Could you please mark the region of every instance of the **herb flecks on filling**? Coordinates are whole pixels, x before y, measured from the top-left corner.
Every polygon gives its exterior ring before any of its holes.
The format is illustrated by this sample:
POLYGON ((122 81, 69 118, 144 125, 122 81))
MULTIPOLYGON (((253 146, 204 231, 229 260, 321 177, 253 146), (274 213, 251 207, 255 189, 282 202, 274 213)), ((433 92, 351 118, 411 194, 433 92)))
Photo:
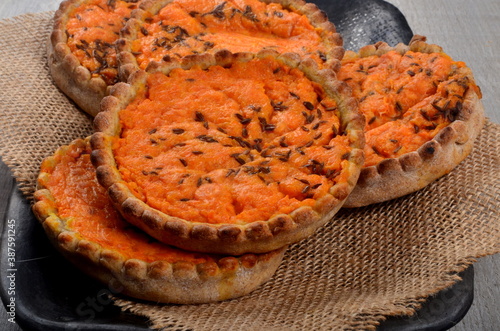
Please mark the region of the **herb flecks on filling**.
POLYGON ((44 186, 49 189, 54 199, 55 207, 57 208, 58 216, 66 221, 65 230, 74 231, 82 238, 101 245, 103 249, 117 251, 127 259, 134 258, 149 262, 161 260, 173 263, 179 261, 187 261, 195 263, 202 263, 215 260, 210 255, 198 253, 194 254, 161 243, 146 235, 124 221, 113 207, 104 188, 97 182, 95 170, 90 160, 90 146, 84 147, 80 145, 71 145, 63 154, 56 156, 56 162, 44 162, 40 170, 50 175, 45 177, 44 186))
POLYGON ((137 8, 139 0, 134 1, 110 0, 93 0, 87 2, 83 5, 77 7, 70 12, 68 20, 65 27, 68 40, 67 43, 70 49, 84 67, 90 71, 93 77, 100 77, 109 85, 113 85, 118 81, 116 51, 114 43, 120 36, 120 30, 124 25, 133 10, 137 8))
POLYGON ((144 69, 150 61, 161 61, 172 57, 177 58, 188 55, 197 54, 223 49, 227 49, 234 53, 239 52, 257 52, 265 47, 282 52, 294 52, 311 57, 321 64, 327 60, 325 47, 321 40, 321 34, 311 23, 307 17, 294 11, 285 9, 279 4, 262 2, 257 0, 247 0, 242 4, 229 1, 195 0, 177 0, 168 4, 156 15, 152 15, 144 20, 139 31, 139 38, 132 43, 132 51, 136 56, 140 67, 144 69))
POLYGON ((114 154, 122 176, 137 197, 169 215, 197 222, 224 223, 244 223, 267 219, 276 214, 290 212, 301 206, 313 206, 316 200, 324 196, 335 183, 345 181, 346 172, 341 172, 350 151, 348 137, 342 134, 335 100, 325 96, 321 87, 307 79, 301 71, 280 65, 274 60, 265 59, 233 64, 229 69, 214 65, 207 70, 196 68, 188 70, 175 69, 168 76, 158 73, 149 75, 147 97, 141 96, 120 113, 123 133, 114 143, 114 154))
POLYGON ((455 120, 458 113, 462 110, 465 94, 470 87, 480 92, 476 85, 458 71, 465 67, 465 63, 454 61, 444 53, 422 53, 409 51, 402 55, 393 50, 381 56, 349 57, 344 58, 338 77, 351 87, 354 95, 359 101, 359 109, 366 117, 366 127, 365 166, 372 166, 387 158, 393 158, 416 150, 426 142, 430 140, 441 130, 455 120))

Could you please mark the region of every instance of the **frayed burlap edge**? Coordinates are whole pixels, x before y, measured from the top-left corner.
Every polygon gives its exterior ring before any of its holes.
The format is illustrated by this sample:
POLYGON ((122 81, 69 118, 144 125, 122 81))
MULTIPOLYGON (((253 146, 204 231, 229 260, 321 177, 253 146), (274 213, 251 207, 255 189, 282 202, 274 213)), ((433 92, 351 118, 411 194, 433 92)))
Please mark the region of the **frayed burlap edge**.
MULTIPOLYGON (((389 315, 412 315, 427 298, 459 280, 458 273, 465 269, 479 257, 500 252, 500 227, 498 213, 500 202, 500 161, 499 157, 500 125, 487 122, 472 154, 451 173, 418 192, 399 199, 363 208, 341 211, 330 223, 308 239, 293 246, 273 279, 249 295, 242 298, 216 304, 179 306, 175 305, 158 305, 116 298, 115 304, 124 310, 148 317, 153 328, 173 328, 181 330, 217 330, 221 329, 242 330, 269 329, 277 330, 328 329, 373 329, 389 315)), ((0 22, 0 86, 2 90, 0 97, 0 156, 12 171, 22 192, 29 198, 34 190, 39 166, 43 158, 52 154, 59 146, 92 133, 91 119, 75 107, 53 84, 46 67, 45 41, 50 31, 53 12, 25 15, 0 22)))

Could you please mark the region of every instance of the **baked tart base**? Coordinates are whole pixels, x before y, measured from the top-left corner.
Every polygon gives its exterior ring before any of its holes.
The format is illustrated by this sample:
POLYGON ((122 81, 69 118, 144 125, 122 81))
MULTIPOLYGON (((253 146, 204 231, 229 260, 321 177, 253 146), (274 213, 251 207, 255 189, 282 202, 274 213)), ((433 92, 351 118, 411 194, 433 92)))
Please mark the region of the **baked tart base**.
POLYGON ((294 54, 278 54, 272 51, 263 51, 256 54, 222 51, 213 55, 193 56, 151 68, 149 73, 138 71, 128 83, 115 84, 111 95, 103 100, 103 110, 94 120, 96 132, 91 138, 93 162, 97 169, 98 180, 108 190, 115 206, 126 219, 162 242, 193 251, 238 255, 248 252, 259 253, 271 251, 305 238, 333 217, 355 185, 363 159, 363 132, 364 118, 355 110, 355 100, 346 95, 346 85, 336 80, 332 70, 318 70, 313 60, 302 61, 294 54))
POLYGON ((150 61, 160 61, 171 56, 179 58, 188 55, 217 51, 225 48, 237 53, 242 50, 256 52, 264 48, 280 50, 284 52, 296 51, 305 57, 314 58, 319 65, 337 70, 344 52, 342 39, 324 13, 313 4, 301 0, 268 2, 254 0, 238 3, 223 1, 210 1, 206 3, 197 1, 145 0, 64 0, 55 14, 53 30, 47 44, 49 71, 56 85, 83 110, 94 117, 99 111, 101 99, 109 93, 109 87, 120 81, 126 81, 129 75, 140 67, 145 68, 150 61), (210 4, 214 6, 213 10, 206 9, 210 4), (197 19, 201 21, 189 22, 197 19))
POLYGON ((63 146, 43 162, 38 180, 38 189, 35 194, 34 212, 54 246, 68 259, 87 274, 131 297, 157 302, 183 304, 194 304, 218 301, 234 298, 247 294, 272 277, 283 257, 285 248, 265 254, 246 254, 238 257, 203 254, 184 251, 158 242, 126 223, 112 207, 105 190, 96 181, 95 170, 90 161, 90 152, 89 139, 73 141, 69 146, 63 146))
POLYGON ((448 173, 467 157, 471 151, 475 140, 484 125, 484 110, 480 99, 482 94, 476 85, 471 70, 462 62, 455 62, 436 45, 427 44, 424 37, 416 35, 408 46, 400 44, 393 48, 384 43, 379 43, 362 48, 358 54, 348 51, 338 76, 349 84, 360 104, 359 108, 366 118, 366 139, 365 152, 366 162, 361 172, 357 185, 343 207, 359 207, 400 197, 418 190, 448 173))

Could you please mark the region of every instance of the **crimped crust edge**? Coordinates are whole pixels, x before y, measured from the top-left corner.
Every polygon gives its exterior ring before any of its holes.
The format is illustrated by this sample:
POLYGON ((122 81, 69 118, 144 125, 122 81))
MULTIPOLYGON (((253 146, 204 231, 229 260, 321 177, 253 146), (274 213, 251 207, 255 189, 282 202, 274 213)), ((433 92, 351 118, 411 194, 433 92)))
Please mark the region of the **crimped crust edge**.
MULTIPOLYGON (((327 59, 324 66, 336 72, 340 69, 341 60, 344 55, 343 40, 341 34, 337 32, 334 24, 328 20, 327 14, 319 8, 313 3, 309 3, 303 0, 258 0, 264 3, 276 3, 281 5, 286 9, 290 9, 306 16, 314 27, 318 30, 321 30, 321 37, 323 42, 328 48, 328 53, 325 55, 327 59)), ((162 0, 160 1, 148 0, 142 2, 139 9, 135 10, 131 18, 124 27, 121 34, 123 36, 117 41, 118 57, 120 64, 120 76, 125 82, 129 76, 140 68, 135 57, 131 51, 130 41, 137 38, 137 27, 147 14, 156 14, 165 6, 174 0, 162 0)))
MULTIPOLYGON (((344 205, 347 208, 361 207, 397 198, 414 192, 423 188, 432 182, 447 174, 452 170, 470 154, 475 140, 480 133, 485 121, 484 109, 479 97, 475 91, 469 89, 464 97, 463 106, 455 121, 451 123, 429 141, 425 143, 416 151, 405 154, 397 158, 386 159, 376 165, 362 168, 357 185, 351 193, 344 205)), ((443 53, 441 46, 425 43, 425 36, 415 35, 409 45, 399 44, 393 47, 382 42, 362 48, 357 56, 364 57, 375 55, 379 56, 394 50, 403 55, 408 51, 431 53, 443 53)), ((474 81, 472 73, 469 68, 464 68, 464 74, 474 81)))
POLYGON ((88 69, 81 65, 80 61, 72 54, 67 44, 67 38, 65 30, 65 26, 68 18, 67 15, 69 10, 80 5, 86 1, 82 0, 64 0, 60 5, 54 16, 53 30, 47 42, 47 56, 49 71, 56 86, 69 97, 83 110, 91 116, 95 116, 100 110, 100 103, 103 97, 108 94, 108 85, 99 77, 91 77, 91 73, 88 69))
MULTIPOLYGON (((342 170, 349 172, 350 182, 334 185, 330 191, 322 200, 317 202, 315 207, 300 207, 289 215, 276 215, 267 221, 242 225, 226 224, 208 224, 191 222, 167 215, 150 207, 131 193, 121 178, 114 178, 108 181, 110 171, 117 175, 116 164, 107 158, 95 157, 101 154, 112 155, 110 138, 98 131, 92 136, 93 162, 97 169, 98 178, 103 186, 109 190, 112 201, 116 208, 121 211, 125 219, 161 241, 184 249, 210 253, 238 255, 250 252, 255 253, 262 253, 274 250, 302 239, 308 236, 331 219, 341 206, 356 183, 364 158, 362 149, 364 145, 364 118, 357 110, 355 100, 347 94, 349 88, 343 83, 328 83, 335 75, 332 71, 326 70, 318 71, 313 61, 295 62, 296 58, 288 53, 280 55, 276 51, 266 50, 256 54, 246 53, 233 54, 225 50, 213 55, 207 53, 200 57, 192 56, 189 65, 201 65, 207 61, 211 63, 226 63, 231 56, 239 60, 248 61, 254 57, 274 57, 286 65, 293 64, 303 70, 307 76, 319 75, 314 78, 327 83, 325 90, 337 99, 342 121, 349 121, 343 129, 352 139, 352 151, 348 159, 350 165, 342 170), (341 94, 340 89, 345 89, 341 94)), ((96 128, 101 131, 110 132, 109 127, 101 126, 108 112, 104 109, 95 119, 96 128)), ((155 65, 153 69, 167 73, 178 65, 167 64, 165 65, 155 65)), ((134 74, 129 81, 130 87, 134 84, 138 74, 134 74)), ((145 83, 142 75, 138 80, 140 85, 145 83)), ((121 129, 114 126, 116 135, 121 129)), ((106 98, 116 98, 112 95, 106 98)))
MULTIPOLYGON (((40 173, 39 188, 35 193, 35 203, 33 207, 33 212, 42 225, 50 241, 60 252, 65 257, 87 274, 106 284, 111 284, 123 294, 140 299, 157 302, 181 304, 195 304, 219 301, 238 297, 249 293, 272 277, 282 260, 286 247, 264 254, 247 254, 237 257, 230 256, 224 257, 215 262, 210 262, 196 264, 191 262, 179 262, 171 263, 164 261, 157 261, 150 263, 137 259, 128 259, 116 251, 104 248, 98 244, 87 240, 77 233, 66 227, 66 221, 58 216, 56 202, 44 183, 50 175, 46 173, 40 173)), ((59 158, 66 153, 68 146, 63 146, 57 150, 54 156, 47 158, 45 162, 55 166, 59 158)), ((75 140, 72 144, 83 146, 89 143, 89 138, 75 140)))

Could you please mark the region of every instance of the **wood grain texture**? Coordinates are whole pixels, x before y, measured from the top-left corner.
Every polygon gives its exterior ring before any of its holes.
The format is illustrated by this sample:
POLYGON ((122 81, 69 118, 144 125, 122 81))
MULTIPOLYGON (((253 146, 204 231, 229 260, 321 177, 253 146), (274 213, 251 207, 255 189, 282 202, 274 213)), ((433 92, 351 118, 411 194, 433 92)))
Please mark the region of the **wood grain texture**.
MULTIPOLYGON (((465 61, 473 70, 475 77, 483 92, 483 101, 487 115, 493 122, 500 123, 500 111, 498 105, 500 101, 500 0, 420 0, 416 1, 402 0, 386 0, 398 7, 406 17, 413 32, 427 36, 429 42, 441 45, 447 53, 457 60, 465 61)), ((499 330, 500 323, 500 254, 481 258, 475 265, 475 297, 473 305, 466 316, 452 331, 479 330, 499 330)), ((0 19, 31 12, 39 12, 57 9, 61 0, 1 0, 0 5, 0 19)), ((4 310, 0 308, 0 330, 11 331, 17 331, 21 329, 17 326, 7 322, 7 316, 4 310)), ((2 179, 2 185, 10 185, 12 180, 2 179)))
POLYGON ((34 13, 46 11, 55 10, 59 7, 61 0, 2 0, 0 3, 0 19, 11 17, 27 13, 34 13))

